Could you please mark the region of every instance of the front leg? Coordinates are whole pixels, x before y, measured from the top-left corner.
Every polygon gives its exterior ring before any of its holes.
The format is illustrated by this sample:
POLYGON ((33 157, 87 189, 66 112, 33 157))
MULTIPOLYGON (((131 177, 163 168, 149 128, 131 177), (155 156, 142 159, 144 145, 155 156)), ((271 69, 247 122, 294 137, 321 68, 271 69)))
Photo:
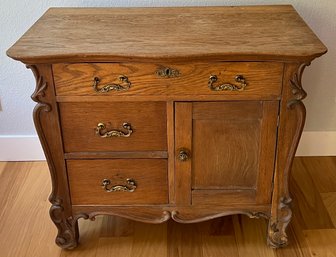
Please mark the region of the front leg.
POLYGON ((51 65, 47 64, 41 64, 37 65, 29 65, 26 67, 31 69, 36 79, 36 88, 31 98, 37 103, 33 115, 36 129, 47 160, 50 172, 52 185, 52 190, 49 199, 52 205, 50 209, 50 215, 58 230, 58 234, 56 238, 56 242, 60 247, 70 249, 77 246, 78 236, 78 230, 77 219, 72 219, 72 210, 67 178, 66 165, 64 160, 63 149, 61 138, 61 129, 59 121, 59 116, 57 104, 55 97, 54 85, 51 65))
POLYGON ((278 142, 275 172, 274 176, 271 215, 269 222, 267 239, 269 246, 276 248, 286 246, 288 243, 286 229, 292 217, 292 212, 290 208, 291 199, 288 186, 288 181, 292 164, 299 141, 301 136, 305 121, 305 116, 306 112, 305 107, 302 101, 306 96, 306 92, 302 89, 301 79, 304 68, 310 64, 309 63, 295 64, 285 64, 283 83, 283 92, 280 107, 278 133, 278 142))
POLYGON ((291 220, 292 216, 292 212, 290 207, 291 199, 292 198, 287 198, 283 197, 280 199, 278 211, 276 216, 272 216, 269 220, 267 234, 267 242, 270 247, 274 248, 278 248, 283 247, 288 245, 288 239, 286 231, 286 229, 291 220))
POLYGON ((50 216, 52 220, 56 226, 58 230, 58 233, 55 240, 56 244, 62 248, 67 249, 72 249, 76 247, 77 247, 78 243, 79 234, 78 225, 78 221, 71 216, 67 217, 65 214, 64 209, 60 202, 56 202, 51 206, 50 211, 50 216))

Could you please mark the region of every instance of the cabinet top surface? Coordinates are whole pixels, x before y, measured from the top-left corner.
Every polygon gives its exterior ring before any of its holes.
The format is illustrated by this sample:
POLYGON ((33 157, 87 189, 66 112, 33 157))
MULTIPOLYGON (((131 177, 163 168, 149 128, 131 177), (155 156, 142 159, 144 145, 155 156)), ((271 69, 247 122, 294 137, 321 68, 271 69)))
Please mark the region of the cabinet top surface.
POLYGON ((309 60, 319 56, 326 52, 326 48, 297 13, 293 7, 288 5, 279 6, 206 7, 133 8, 50 8, 7 52, 8 56, 26 63, 44 63, 88 61, 171 60, 219 60, 278 60, 282 61, 303 60, 309 60))

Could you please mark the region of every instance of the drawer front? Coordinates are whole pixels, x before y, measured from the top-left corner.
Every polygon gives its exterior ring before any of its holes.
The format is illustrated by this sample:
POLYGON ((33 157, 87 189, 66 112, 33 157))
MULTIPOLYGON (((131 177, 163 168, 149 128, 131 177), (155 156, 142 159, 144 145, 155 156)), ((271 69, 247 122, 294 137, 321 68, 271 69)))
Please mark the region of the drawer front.
POLYGON ((181 66, 180 68, 182 76, 174 81, 170 84, 167 91, 169 95, 206 95, 233 96, 237 97, 254 96, 254 98, 265 99, 271 99, 281 95, 282 79, 283 65, 279 63, 272 63, 262 62, 258 63, 254 62, 220 62, 208 64, 206 63, 200 63, 187 66, 181 66))
POLYGON ((93 152, 126 151, 162 151, 167 150, 166 102, 160 102, 89 102, 83 103, 59 103, 60 116, 65 153, 74 152, 93 152))
POLYGON ((100 95, 104 96, 111 95, 159 95, 166 94, 166 89, 169 81, 165 79, 161 79, 156 73, 158 70, 164 68, 159 65, 140 63, 81 63, 79 64, 54 64, 53 67, 54 78, 56 89, 56 94, 61 96, 74 95, 100 95), (95 82, 95 78, 100 80, 95 82))
POLYGON ((215 95, 252 96, 262 99, 273 99, 281 95, 283 63, 253 62, 215 62, 213 63, 194 63, 172 64, 120 63, 107 63, 61 64, 57 64, 53 65, 56 89, 56 93, 61 96, 72 95, 157 95, 163 96, 206 95, 215 95))
POLYGON ((147 159, 130 159, 126 160, 67 160, 67 168, 69 180, 71 199, 73 205, 109 205, 132 204, 168 204, 168 198, 167 165, 167 160, 163 159, 157 159, 153 160, 147 159))

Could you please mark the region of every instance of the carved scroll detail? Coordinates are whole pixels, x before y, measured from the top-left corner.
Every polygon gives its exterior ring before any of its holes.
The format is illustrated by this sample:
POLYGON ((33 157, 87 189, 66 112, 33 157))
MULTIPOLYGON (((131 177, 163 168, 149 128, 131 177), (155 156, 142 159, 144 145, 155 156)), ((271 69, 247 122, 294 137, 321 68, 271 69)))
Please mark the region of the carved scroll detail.
POLYGON ((288 244, 288 240, 286 232, 286 228, 291 220, 292 214, 290 207, 291 200, 293 199, 284 197, 280 199, 279 208, 278 218, 276 220, 272 217, 269 223, 267 241, 269 246, 273 248, 277 248, 286 246, 288 244))
POLYGON ((52 189, 51 193, 49 197, 49 201, 53 204, 54 203, 58 203, 60 199, 56 200, 56 195, 55 191, 56 187, 55 183, 56 179, 56 171, 54 163, 52 158, 51 152, 48 146, 47 141, 41 123, 40 116, 42 111, 46 112, 50 112, 52 110, 51 105, 44 100, 46 94, 45 92, 48 87, 48 83, 40 73, 38 69, 35 65, 26 65, 27 68, 32 70, 36 80, 36 87, 31 97, 33 101, 38 102, 34 109, 33 113, 33 117, 36 130, 39 136, 39 138, 48 162, 52 183, 52 189))
POLYGON ((125 218, 136 221, 141 222, 155 224, 159 224, 168 221, 171 217, 171 212, 166 210, 164 210, 160 215, 156 215, 152 217, 142 217, 141 214, 134 213, 130 212, 126 213, 122 212, 115 211, 117 212, 95 212, 85 213, 83 212, 78 214, 73 217, 73 221, 76 221, 81 218, 86 219, 95 220, 95 217, 99 215, 114 215, 120 217, 125 218))
POLYGON ((302 75, 305 68, 310 65, 310 62, 306 63, 304 63, 300 65, 297 72, 295 73, 294 74, 292 79, 290 79, 290 84, 292 89, 292 93, 294 97, 294 98, 288 101, 287 104, 287 108, 293 108, 294 105, 300 103, 307 95, 307 94, 304 89, 303 90, 301 79, 302 81, 302 75))
POLYGON ((248 217, 253 218, 264 218, 269 219, 270 215, 267 213, 262 212, 242 211, 233 211, 221 212, 214 214, 207 215, 194 218, 188 218, 181 216, 180 212, 175 210, 174 209, 171 213, 171 218, 175 221, 181 223, 193 223, 206 221, 212 219, 230 215, 239 214, 247 215, 248 217))
POLYGON ((48 85, 43 76, 41 76, 36 66, 34 65, 26 65, 27 68, 32 70, 33 73, 36 80, 36 87, 31 97, 33 101, 37 102, 38 104, 35 109, 34 112, 34 119, 35 117, 35 111, 37 108, 39 112, 40 111, 42 110, 47 112, 51 111, 51 106, 45 102, 44 103, 43 99, 45 96, 45 90, 47 89, 48 85))
POLYGON ((52 219, 58 230, 58 234, 55 241, 57 245, 58 245, 63 248, 70 249, 77 247, 77 243, 79 235, 78 233, 77 220, 79 217, 77 219, 73 219, 71 216, 67 218, 65 217, 64 212, 64 208, 62 204, 62 200, 60 199, 55 199, 49 211, 51 219, 52 219))

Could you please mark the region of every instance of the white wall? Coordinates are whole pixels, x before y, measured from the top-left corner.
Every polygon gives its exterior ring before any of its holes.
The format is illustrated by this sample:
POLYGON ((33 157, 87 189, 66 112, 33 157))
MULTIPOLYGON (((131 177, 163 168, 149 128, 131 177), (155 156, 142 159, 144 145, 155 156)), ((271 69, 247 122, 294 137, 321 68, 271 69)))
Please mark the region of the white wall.
POLYGON ((35 83, 31 71, 25 69, 24 65, 7 57, 5 51, 50 7, 58 6, 105 7, 128 6, 189 6, 267 4, 292 4, 315 32, 327 46, 330 51, 324 56, 314 61, 312 65, 306 69, 303 79, 304 88, 309 93, 305 102, 307 109, 307 119, 305 131, 314 131, 307 138, 323 137, 318 142, 322 144, 319 148, 311 142, 305 142, 304 147, 300 149, 301 155, 336 154, 336 142, 331 142, 330 138, 335 139, 336 123, 336 75, 336 0, 307 1, 303 0, 279 1, 273 0, 226 0, 126 0, 20 0, 0 0, 0 124, 0 160, 13 159, 29 159, 40 158, 41 152, 38 144, 27 144, 23 150, 20 142, 30 142, 31 138, 35 133, 31 115, 34 104, 30 98, 34 89, 35 83), (7 146, 8 142, 13 145, 20 144, 22 154, 12 153, 7 146), (324 151, 329 147, 332 151, 324 151))

